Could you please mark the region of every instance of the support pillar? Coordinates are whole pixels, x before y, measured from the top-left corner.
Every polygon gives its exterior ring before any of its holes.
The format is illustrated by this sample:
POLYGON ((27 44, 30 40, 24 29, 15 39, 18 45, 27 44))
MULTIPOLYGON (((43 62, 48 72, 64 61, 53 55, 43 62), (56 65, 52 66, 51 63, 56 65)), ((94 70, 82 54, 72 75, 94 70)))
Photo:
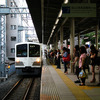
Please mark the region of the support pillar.
POLYGON ((58 33, 56 33, 56 51, 58 48, 58 33))
POLYGON ((61 47, 60 48, 62 53, 63 45, 63 26, 61 26, 60 31, 60 43, 61 47))
POLYGON ((66 48, 68 48, 68 39, 66 39, 66 48))
POLYGON ((78 44, 80 48, 80 32, 78 35, 78 44))
POLYGON ((70 33, 70 49, 71 61, 71 73, 75 72, 74 71, 74 69, 72 65, 74 64, 72 64, 73 60, 73 56, 74 46, 74 41, 75 29, 75 21, 73 17, 71 20, 70 33))
POLYGON ((56 39, 55 41, 56 37, 55 35, 53 38, 53 40, 54 50, 56 50, 56 39))
POLYGON ((96 27, 95 33, 96 39, 95 38, 96 45, 96 49, 98 49, 98 24, 96 27))

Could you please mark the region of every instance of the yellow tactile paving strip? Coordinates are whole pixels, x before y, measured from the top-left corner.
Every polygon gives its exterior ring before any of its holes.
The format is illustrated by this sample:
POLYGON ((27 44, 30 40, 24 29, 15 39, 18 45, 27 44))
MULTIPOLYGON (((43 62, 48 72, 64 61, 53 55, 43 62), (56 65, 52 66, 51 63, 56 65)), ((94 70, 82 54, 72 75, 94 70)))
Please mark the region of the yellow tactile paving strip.
MULTIPOLYGON (((71 91, 76 98, 78 100, 91 100, 91 98, 89 98, 89 96, 85 93, 81 90, 83 89, 78 88, 80 87, 78 86, 71 80, 65 75, 64 74, 60 69, 56 69, 56 66, 54 65, 52 65, 53 67, 57 72, 61 78, 67 86, 71 91)), ((83 87, 82 85, 81 87, 83 87)))
POLYGON ((88 87, 90 86, 77 86, 81 89, 86 90, 90 90, 96 88, 100 88, 100 87, 96 86, 88 87))

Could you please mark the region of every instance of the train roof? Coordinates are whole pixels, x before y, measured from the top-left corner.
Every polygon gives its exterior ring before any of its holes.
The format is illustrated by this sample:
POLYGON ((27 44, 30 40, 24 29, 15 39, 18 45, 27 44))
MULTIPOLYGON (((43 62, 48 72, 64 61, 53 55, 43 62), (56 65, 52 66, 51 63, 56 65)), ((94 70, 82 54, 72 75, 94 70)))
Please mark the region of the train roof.
POLYGON ((41 45, 41 43, 31 42, 19 42, 21 43, 17 43, 14 45, 25 44, 34 44, 41 45))

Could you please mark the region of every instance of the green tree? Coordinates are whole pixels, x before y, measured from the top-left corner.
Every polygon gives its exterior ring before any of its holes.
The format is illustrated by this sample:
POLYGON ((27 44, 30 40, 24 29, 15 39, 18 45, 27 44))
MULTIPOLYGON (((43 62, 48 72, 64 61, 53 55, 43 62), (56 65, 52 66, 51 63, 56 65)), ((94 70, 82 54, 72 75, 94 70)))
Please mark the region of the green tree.
MULTIPOLYGON (((84 37, 89 37, 86 39, 84 39, 84 43, 85 42, 91 41, 92 44, 95 44, 95 32, 92 32, 85 34, 84 37)), ((100 42, 100 30, 98 33, 98 42, 100 42)))

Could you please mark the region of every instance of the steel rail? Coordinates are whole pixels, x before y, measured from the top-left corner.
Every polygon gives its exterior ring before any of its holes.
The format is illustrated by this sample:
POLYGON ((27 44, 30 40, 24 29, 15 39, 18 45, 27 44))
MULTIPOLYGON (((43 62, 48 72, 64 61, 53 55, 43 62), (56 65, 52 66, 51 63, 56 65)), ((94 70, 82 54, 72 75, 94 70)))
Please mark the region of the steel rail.
POLYGON ((34 78, 32 78, 29 85, 28 86, 28 87, 23 98, 23 100, 27 100, 28 96, 29 92, 30 94, 31 88, 33 85, 34 78))
POLYGON ((22 82, 23 78, 20 79, 20 80, 16 82, 16 83, 9 91, 3 98, 2 100, 6 100, 16 87, 22 82))

